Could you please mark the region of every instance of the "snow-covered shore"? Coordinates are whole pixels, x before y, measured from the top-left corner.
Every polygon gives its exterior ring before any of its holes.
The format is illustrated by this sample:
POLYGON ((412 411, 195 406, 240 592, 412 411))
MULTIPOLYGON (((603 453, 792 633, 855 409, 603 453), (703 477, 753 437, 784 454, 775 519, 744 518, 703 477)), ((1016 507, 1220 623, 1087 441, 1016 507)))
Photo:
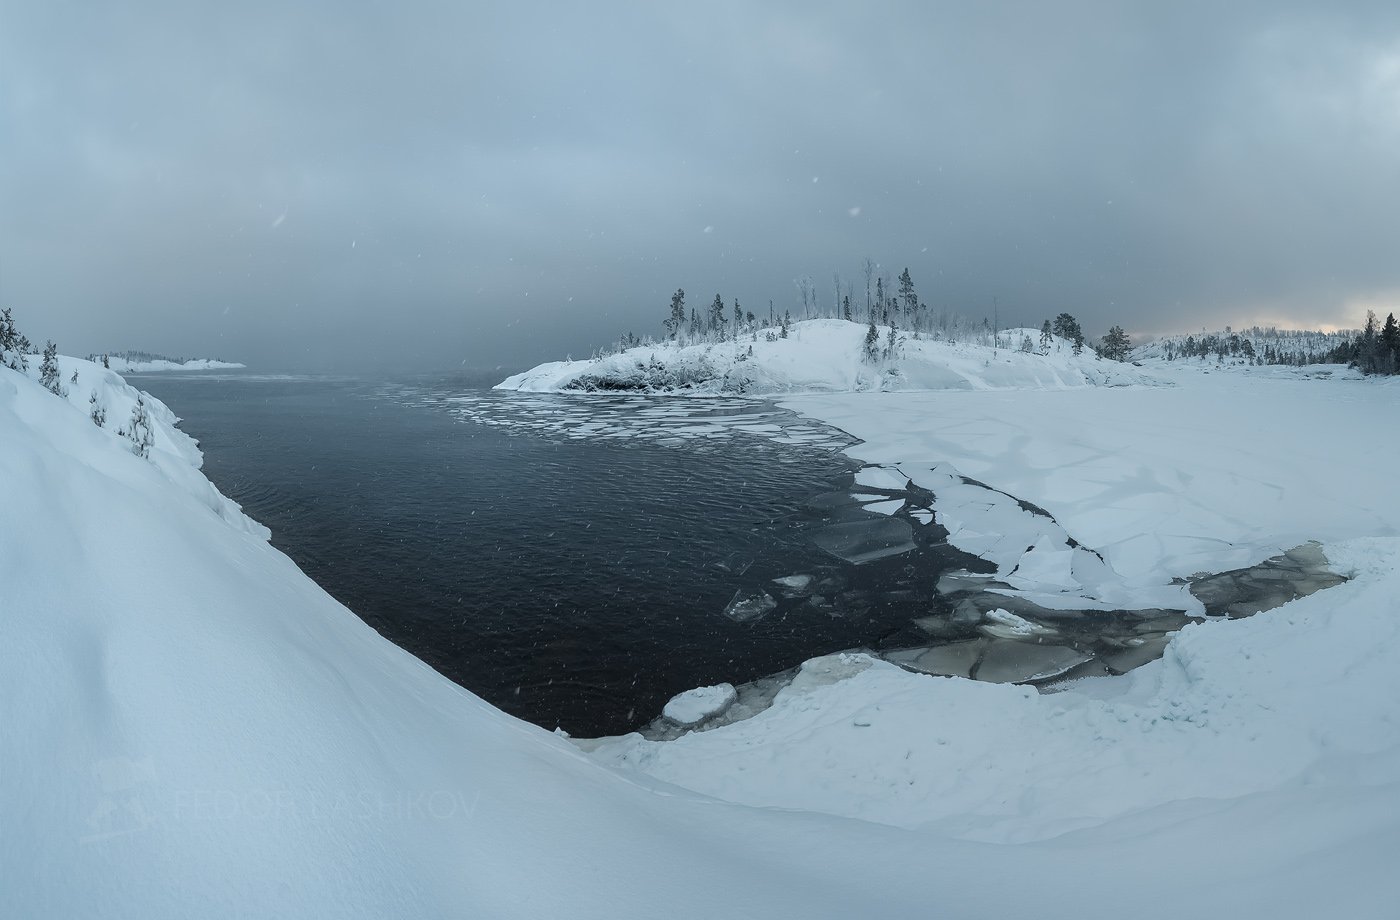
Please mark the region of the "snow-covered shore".
MULTIPOLYGON (((503 380, 496 388, 534 392, 573 391, 615 391, 770 394, 818 392, 1040 388, 1059 389, 1098 385, 1116 386, 1157 382, 1155 377, 1127 364, 1102 360, 1087 349, 1077 356, 1066 341, 1055 339, 1043 350, 1036 330, 1005 330, 998 338, 1004 347, 913 338, 900 332, 898 356, 871 361, 863 359, 867 326, 834 318, 794 322, 786 339, 769 330, 718 344, 678 344, 671 342, 640 346, 594 360, 549 362, 503 380), (1031 342, 1032 351, 1021 351, 1024 341, 1031 342)), ((876 327, 881 349, 887 344, 889 328, 876 327)))
MULTIPOLYGON (((848 452, 916 482, 962 474, 1046 509, 1067 533, 1102 556, 1119 601, 1156 601, 1182 576, 1249 565, 1305 540, 1320 539, 1335 569, 1354 580, 1249 619, 1188 625, 1169 645, 1164 658, 1122 677, 1091 679, 1057 693, 916 675, 860 655, 809 666, 845 680, 800 680, 779 695, 771 708, 745 721, 658 744, 635 735, 605 741, 592 752, 600 761, 733 801, 759 806, 820 810, 958 838, 1006 844, 1040 841, 1074 847, 1122 835, 1133 840, 1113 860, 1135 861, 1167 838, 1245 861, 1192 880, 1214 885, 1235 874, 1288 870, 1278 882, 1299 897, 1344 894, 1317 871, 1323 863, 1359 885, 1356 916, 1378 916, 1389 881, 1364 875, 1372 846, 1400 844, 1400 727, 1390 710, 1400 694, 1400 490, 1390 458, 1400 444, 1394 382, 1205 373, 1190 367, 1172 373, 1178 387, 939 394, 879 393, 794 396, 783 403, 863 439, 848 452)), ((1311 909, 1266 898, 1242 915, 1307 916, 1311 909)), ((1037 554, 1023 541, 1003 568, 1037 554)))
POLYGON ((0 367, 0 633, 0 915, 18 917, 321 916, 818 917, 1081 917, 1087 908, 1144 917, 1386 917, 1400 895, 1391 864, 1400 836, 1400 560, 1396 387, 1374 381, 1265 380, 1242 374, 1168 374, 1180 386, 1058 389, 1068 381, 1026 374, 1024 388, 932 393, 834 393, 789 398, 786 404, 864 439, 851 453, 912 478, 939 464, 1047 509, 1066 532, 1102 553, 1122 589, 1160 590, 1173 576, 1258 560, 1276 548, 1315 538, 1352 581, 1251 619, 1187 627, 1155 665, 1056 694, 912 674, 859 657, 820 664, 754 719, 661 745, 623 738, 587 757, 565 740, 500 713, 388 643, 308 579, 198 473, 199 453, 162 404, 147 400, 157 430, 149 461, 110 430, 130 415, 137 395, 112 372, 63 358, 66 401, 0 367), (107 429, 89 420, 89 389, 105 402, 107 429))

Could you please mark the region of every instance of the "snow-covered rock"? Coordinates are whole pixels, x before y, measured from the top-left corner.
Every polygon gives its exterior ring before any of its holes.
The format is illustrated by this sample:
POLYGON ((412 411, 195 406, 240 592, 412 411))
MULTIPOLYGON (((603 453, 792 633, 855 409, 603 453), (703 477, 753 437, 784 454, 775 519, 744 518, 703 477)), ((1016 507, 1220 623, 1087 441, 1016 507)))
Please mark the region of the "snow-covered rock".
MULTIPOLYGON (((765 330, 726 343, 681 345, 670 342, 636 347, 597 360, 550 362, 505 379, 496 389, 543 392, 563 390, 726 393, 743 394, 915 390, 1050 389, 1161 383, 1158 377, 1128 364, 1100 359, 1087 349, 1077 356, 1067 342, 1056 339, 1045 353, 1020 351, 1020 344, 1027 335, 1039 342, 1038 330, 1006 330, 998 340, 1002 346, 955 343, 900 333, 900 356, 871 363, 862 358, 867 326, 842 320, 822 319, 793 323, 788 338, 770 338, 765 330)), ((883 344, 889 328, 877 327, 883 344)))

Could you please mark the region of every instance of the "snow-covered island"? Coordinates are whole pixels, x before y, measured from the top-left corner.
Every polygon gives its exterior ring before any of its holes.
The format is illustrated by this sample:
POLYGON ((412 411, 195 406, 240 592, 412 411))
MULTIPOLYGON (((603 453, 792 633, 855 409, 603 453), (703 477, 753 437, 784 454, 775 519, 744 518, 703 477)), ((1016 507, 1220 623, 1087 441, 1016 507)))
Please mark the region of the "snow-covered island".
POLYGON ((207 358, 176 358, 144 352, 127 351, 100 355, 90 355, 87 360, 100 363, 119 373, 145 374, 150 373, 245 369, 246 364, 207 358))
MULTIPOLYGON (((1313 540, 1344 582, 1247 619, 1202 621, 1176 631, 1160 659, 1121 676, 1089 679, 1056 692, 921 674, 857 653, 812 660, 761 712, 664 743, 633 735, 580 745, 504 715, 386 641, 305 576, 199 473, 200 453, 166 408, 96 363, 60 357, 57 378, 0 367, 0 625, 0 915, 17 917, 452 916, 529 917, 1076 917, 1100 909, 1138 918, 1388 916, 1400 898, 1400 719, 1400 533, 1396 383, 1337 373, 1325 380, 1187 365, 1138 368, 1081 355, 910 342, 897 366, 861 362, 861 335, 823 321, 779 341, 658 360, 642 380, 786 393, 783 405, 851 432, 871 492, 925 489, 952 536, 994 564, 1009 593, 988 622, 1012 635, 1027 633, 1013 603, 1128 606, 1190 601, 1184 578, 1252 565, 1313 540)), ((554 389, 628 373, 643 354, 542 367, 506 382, 517 389, 554 389)), ((682 721, 739 706, 722 686, 677 702, 682 721)))
POLYGON ((541 392, 557 391, 734 394, 771 394, 805 392, 1050 388, 1151 383, 1157 379, 1128 364, 1103 360, 1087 349, 1077 350, 1062 337, 1043 339, 1040 330, 1019 329, 1002 330, 984 344, 940 340, 896 331, 894 347, 890 355, 890 326, 875 326, 873 348, 865 345, 871 326, 838 319, 812 319, 793 323, 785 336, 774 329, 756 330, 722 342, 679 343, 672 341, 639 345, 593 359, 546 363, 502 381, 496 389, 541 392))

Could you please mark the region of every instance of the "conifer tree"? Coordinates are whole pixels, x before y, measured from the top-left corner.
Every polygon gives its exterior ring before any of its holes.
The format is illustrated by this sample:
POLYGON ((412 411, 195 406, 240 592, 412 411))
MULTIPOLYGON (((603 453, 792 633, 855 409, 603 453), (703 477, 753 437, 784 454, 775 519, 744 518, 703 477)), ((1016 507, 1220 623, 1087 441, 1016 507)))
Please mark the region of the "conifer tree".
POLYGON ((899 296, 903 303, 905 316, 916 315, 918 304, 918 298, 907 266, 899 276, 899 296))
POLYGON ((864 341, 863 350, 863 358, 868 363, 876 363, 879 359, 880 350, 879 345, 879 335, 872 313, 864 341))
POLYGON ((42 357, 40 372, 40 383, 53 394, 62 396, 66 394, 63 389, 60 382, 56 345, 50 340, 46 344, 42 357))
POLYGON ((721 296, 717 293, 710 307, 708 325, 709 330, 717 334, 719 341, 724 341, 724 328, 726 323, 725 312, 725 306, 721 296))
POLYGON ((1040 343, 1042 353, 1048 353, 1052 340, 1051 322, 1047 319, 1043 323, 1041 328, 1040 343))
POLYGON ((1102 339, 1102 347, 1100 352, 1103 357, 1118 361, 1127 361, 1130 348, 1130 339, 1121 326, 1114 325, 1102 339))
POLYGON ((100 428, 105 426, 106 414, 105 407, 99 402, 98 395, 95 389, 91 391, 89 402, 90 406, 90 416, 93 422, 100 428))
POLYGON ((14 370, 23 372, 28 370, 27 355, 30 349, 29 341, 17 331, 10 308, 5 308, 0 313, 0 362, 14 370))
POLYGON ((852 318, 850 300, 849 294, 842 299, 842 316, 844 320, 849 322, 852 318))
POLYGON ((683 289, 678 289, 672 298, 670 314, 664 325, 670 338, 677 339, 684 326, 686 314, 683 289))

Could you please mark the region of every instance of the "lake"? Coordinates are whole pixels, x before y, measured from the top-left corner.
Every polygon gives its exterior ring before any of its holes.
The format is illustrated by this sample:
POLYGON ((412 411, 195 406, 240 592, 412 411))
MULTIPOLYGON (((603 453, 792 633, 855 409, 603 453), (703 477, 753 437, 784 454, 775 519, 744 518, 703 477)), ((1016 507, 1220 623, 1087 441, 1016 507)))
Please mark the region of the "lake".
POLYGON ((934 528, 915 534, 918 550, 854 565, 819 547, 812 535, 830 526, 833 514, 877 518, 826 497, 850 491, 855 464, 839 452, 850 438, 760 400, 506 394, 463 376, 384 381, 240 374, 130 376, 133 383, 170 405, 205 452, 205 472, 218 488, 273 531, 272 542, 337 599, 389 639, 492 704, 539 725, 585 736, 626 732, 654 719, 669 696, 697 685, 751 680, 834 650, 896 646, 920 640, 911 619, 931 612, 937 572, 967 560, 942 544, 934 528))

